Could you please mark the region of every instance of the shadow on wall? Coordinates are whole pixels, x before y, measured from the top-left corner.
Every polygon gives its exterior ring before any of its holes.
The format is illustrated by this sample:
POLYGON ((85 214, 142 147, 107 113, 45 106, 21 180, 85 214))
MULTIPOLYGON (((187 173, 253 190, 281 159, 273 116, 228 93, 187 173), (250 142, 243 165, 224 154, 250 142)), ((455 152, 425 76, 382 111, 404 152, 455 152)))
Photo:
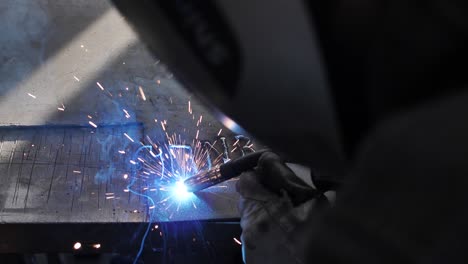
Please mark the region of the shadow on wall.
POLYGON ((190 121, 187 112, 187 104, 191 97, 172 76, 164 65, 150 55, 111 5, 105 0, 90 1, 80 0, 71 2, 66 0, 49 1, 7 0, 0 2, 0 45, 2 49, 0 56, 0 125, 88 124, 87 114, 92 115, 96 123, 110 123, 131 122, 154 123, 154 119, 170 121, 168 125, 177 130, 183 130, 194 123, 203 114, 204 124, 213 126, 209 134, 213 134, 217 123, 196 100, 191 99, 195 115, 190 121), (143 87, 148 100, 144 103, 139 97, 139 86, 143 87), (101 91, 96 84, 98 81, 107 91, 101 91), (123 109, 129 110, 130 118, 126 118, 123 109), (57 110, 64 107, 63 112, 57 110))

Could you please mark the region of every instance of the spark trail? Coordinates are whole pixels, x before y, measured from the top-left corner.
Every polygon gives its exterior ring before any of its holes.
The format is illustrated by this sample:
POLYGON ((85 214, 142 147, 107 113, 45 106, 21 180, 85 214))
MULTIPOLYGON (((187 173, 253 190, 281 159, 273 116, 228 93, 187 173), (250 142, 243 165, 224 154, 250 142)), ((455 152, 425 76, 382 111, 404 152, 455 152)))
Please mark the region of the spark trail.
MULTIPOLYGON (((195 116, 191 102, 187 101, 187 120, 193 120, 192 126, 183 127, 183 131, 170 131, 171 122, 157 116, 151 119, 154 125, 163 137, 155 135, 145 135, 140 139, 128 132, 121 134, 121 138, 134 147, 120 147, 116 150, 116 154, 127 158, 130 170, 123 174, 123 180, 128 183, 122 191, 142 198, 146 202, 145 209, 147 213, 147 225, 134 262, 136 264, 142 252, 153 222, 157 221, 169 221, 182 210, 201 210, 197 205, 197 196, 192 193, 187 192, 183 183, 185 179, 203 170, 207 170, 226 161, 226 144, 225 140, 210 142, 200 140, 203 136, 204 129, 201 125, 204 120, 202 115, 195 116)), ((116 112, 125 120, 131 117, 129 110, 133 107, 117 101, 117 97, 105 96, 116 105, 123 105, 116 112)), ((137 104, 151 102, 141 86, 135 86, 136 93, 117 93, 137 97, 137 104)), ((98 121, 90 121, 94 116, 88 115, 88 123, 95 129, 99 127, 98 121)), ((111 93, 97 81, 98 91, 107 95, 111 93)), ((110 200, 115 198, 119 195, 112 193, 105 197, 110 200)), ((120 99, 130 102, 135 102, 134 98, 124 98, 120 99)), ((223 129, 219 129, 217 136, 222 138, 223 129)), ((228 186, 215 186, 220 189, 228 186)), ((125 87, 125 91, 129 91, 129 87, 125 87)))

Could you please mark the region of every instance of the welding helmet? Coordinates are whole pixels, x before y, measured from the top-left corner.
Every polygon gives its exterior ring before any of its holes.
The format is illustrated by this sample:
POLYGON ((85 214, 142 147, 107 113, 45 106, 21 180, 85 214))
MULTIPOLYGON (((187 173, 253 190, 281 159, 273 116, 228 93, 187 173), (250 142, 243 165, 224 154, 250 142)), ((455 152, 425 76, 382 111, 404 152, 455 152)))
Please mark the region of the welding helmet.
POLYGON ((168 65, 180 81, 210 107, 218 118, 229 128, 238 133, 242 128, 267 145, 299 161, 313 165, 325 174, 335 173, 341 170, 344 159, 338 124, 332 95, 327 84, 314 21, 311 16, 310 8, 303 1, 295 0, 241 1, 207 0, 199 1, 177 0, 165 1, 159 0, 143 1, 113 0, 116 5, 155 55, 168 65))
POLYGON ((463 65, 468 57, 466 28, 468 24, 462 11, 467 9, 464 2, 429 1, 424 3, 426 12, 438 14, 437 19, 420 11, 420 5, 409 5, 406 0, 394 1, 389 5, 382 1, 274 0, 260 0, 238 1, 216 0, 191 1, 187 0, 143 0, 137 1, 113 0, 154 54, 168 64, 179 80, 202 99, 225 125, 236 132, 242 127, 275 150, 317 169, 318 173, 326 178, 342 175, 347 160, 353 157, 361 139, 366 139, 369 131, 397 115, 407 112, 417 105, 466 87, 468 79, 463 65))

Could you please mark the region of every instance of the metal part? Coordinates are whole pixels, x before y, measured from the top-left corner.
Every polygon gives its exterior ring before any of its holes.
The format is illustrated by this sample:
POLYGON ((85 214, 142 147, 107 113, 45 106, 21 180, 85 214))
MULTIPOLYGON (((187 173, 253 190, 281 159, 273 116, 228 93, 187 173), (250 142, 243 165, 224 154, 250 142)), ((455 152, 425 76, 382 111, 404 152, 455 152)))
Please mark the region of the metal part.
POLYGON ((242 156, 247 155, 246 150, 250 152, 255 152, 248 146, 251 144, 251 140, 250 138, 243 135, 236 135, 235 137, 237 141, 239 146, 239 150, 241 151, 242 156), (247 142, 243 145, 241 145, 241 141, 245 141, 247 142))
POLYGON ((226 139, 225 137, 221 137, 220 139, 222 143, 223 149, 223 162, 225 163, 229 161, 230 161, 229 152, 228 144, 226 143, 226 139))

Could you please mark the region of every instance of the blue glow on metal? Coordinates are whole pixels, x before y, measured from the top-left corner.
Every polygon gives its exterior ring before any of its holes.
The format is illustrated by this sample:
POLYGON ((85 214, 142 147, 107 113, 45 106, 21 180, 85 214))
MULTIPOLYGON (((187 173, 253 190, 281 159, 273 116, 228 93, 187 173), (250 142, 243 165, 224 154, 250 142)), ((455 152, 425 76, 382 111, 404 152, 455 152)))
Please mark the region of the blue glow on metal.
POLYGON ((234 132, 240 134, 246 134, 246 131, 233 120, 226 116, 220 113, 217 113, 218 118, 225 127, 234 132))
MULTIPOLYGON (((190 200, 194 197, 193 193, 187 191, 187 189, 183 181, 187 178, 198 173, 199 169, 194 159, 194 155, 192 147, 187 145, 169 145, 170 158, 171 168, 171 173, 175 176, 177 180, 171 188, 171 194, 180 202, 186 200, 190 200)), ((209 164, 211 168, 211 161, 209 164)))

